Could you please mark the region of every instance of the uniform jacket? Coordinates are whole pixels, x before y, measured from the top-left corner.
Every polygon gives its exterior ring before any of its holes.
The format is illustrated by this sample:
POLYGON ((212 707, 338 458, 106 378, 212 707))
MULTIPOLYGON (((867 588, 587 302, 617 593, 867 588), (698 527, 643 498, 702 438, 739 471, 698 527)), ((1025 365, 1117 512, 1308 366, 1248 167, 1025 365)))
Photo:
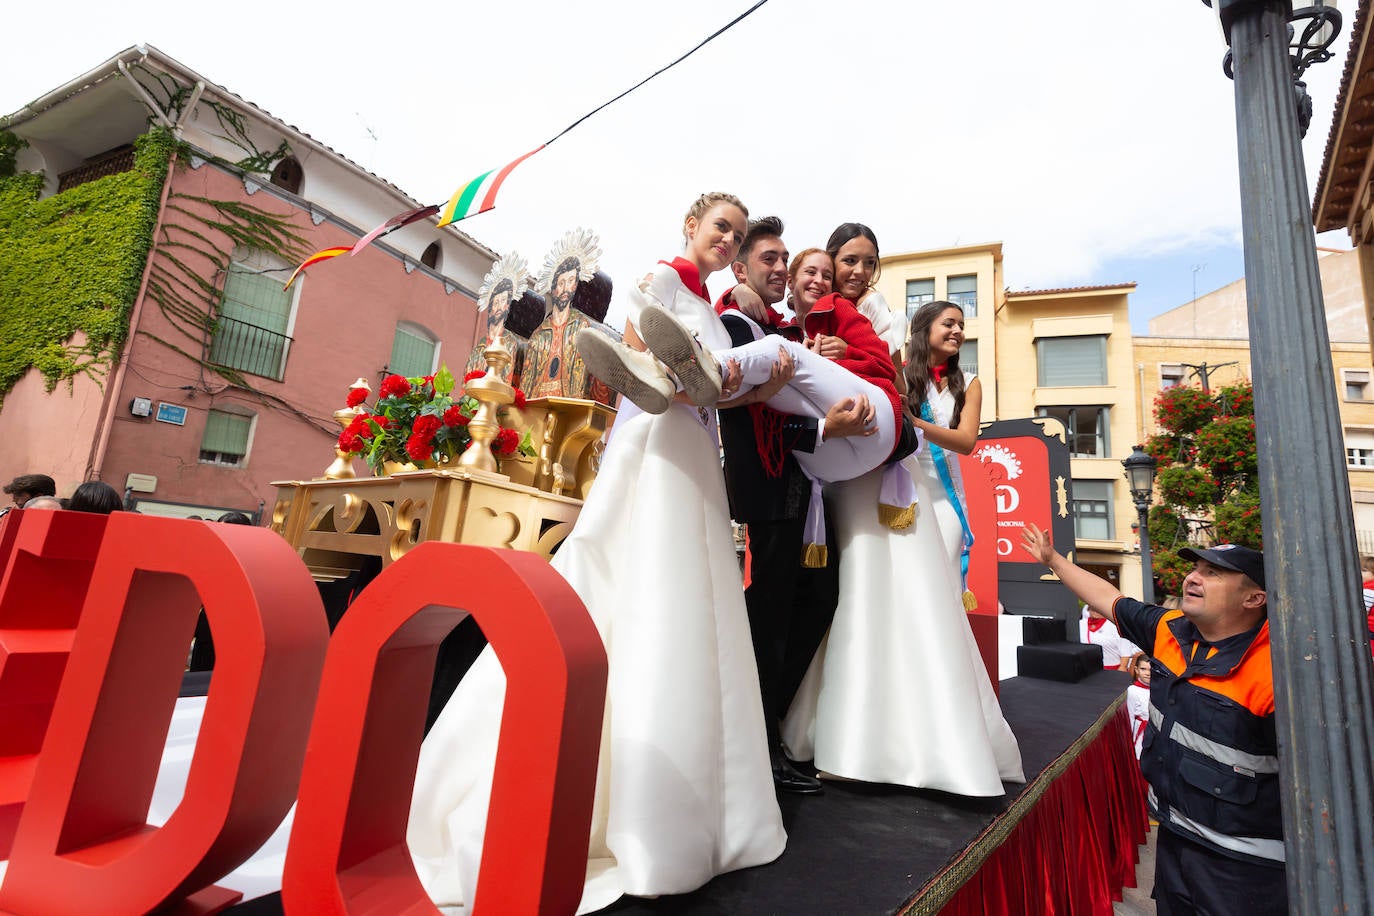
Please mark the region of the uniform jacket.
POLYGON ((1280 867, 1285 863, 1279 793, 1277 744, 1268 621, 1247 632, 1208 644, 1184 614, 1123 597, 1114 606, 1119 630, 1152 657, 1149 716, 1140 760, 1143 774, 1150 785, 1149 804, 1159 822, 1177 834, 1239 860, 1280 867))

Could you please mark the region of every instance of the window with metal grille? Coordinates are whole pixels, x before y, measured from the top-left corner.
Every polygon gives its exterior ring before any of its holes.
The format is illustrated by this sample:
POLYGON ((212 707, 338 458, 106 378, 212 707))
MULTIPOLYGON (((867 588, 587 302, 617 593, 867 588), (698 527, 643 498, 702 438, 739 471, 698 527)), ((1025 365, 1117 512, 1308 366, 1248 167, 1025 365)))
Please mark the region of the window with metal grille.
POLYGON ((1036 340, 1038 363, 1038 385, 1044 387, 1070 387, 1103 386, 1107 384, 1106 352, 1106 335, 1086 335, 1084 336, 1043 337, 1036 340))
POLYGON ((906 281, 906 314, 908 322, 921 305, 934 300, 935 294, 934 279, 917 279, 906 281))
POLYGON ((947 281, 947 300, 963 308, 966 318, 976 317, 978 304, 977 297, 977 275, 950 276, 947 281))
POLYGON ((978 371, 979 348, 977 339, 971 340, 966 339, 959 350, 959 365, 964 372, 970 375, 976 375, 978 371))
POLYGON ((282 289, 282 280, 273 271, 285 265, 264 252, 246 251, 236 253, 229 267, 210 351, 210 361, 218 365, 277 380, 282 380, 291 339, 287 334, 290 321, 293 292, 282 289))
POLYGON ((389 372, 409 377, 415 377, 428 375, 435 371, 438 347, 437 341, 424 328, 408 323, 400 323, 396 328, 392 352, 388 365, 389 372))
POLYGON ((246 459, 254 421, 253 416, 211 409, 208 413, 200 449, 200 462, 236 467, 242 466, 246 459))

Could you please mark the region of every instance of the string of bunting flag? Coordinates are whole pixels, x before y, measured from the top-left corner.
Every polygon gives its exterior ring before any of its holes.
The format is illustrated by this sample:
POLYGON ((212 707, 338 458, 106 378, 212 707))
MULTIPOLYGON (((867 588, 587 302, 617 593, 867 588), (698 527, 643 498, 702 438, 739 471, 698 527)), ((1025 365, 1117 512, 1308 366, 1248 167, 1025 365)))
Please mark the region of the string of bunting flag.
POLYGON ((512 171, 523 162, 543 150, 593 116, 641 87, 656 77, 679 64, 763 6, 769 0, 758 0, 754 4, 676 59, 655 71, 618 95, 582 115, 550 139, 498 169, 489 170, 466 182, 457 189, 444 206, 431 205, 410 210, 392 217, 365 235, 351 246, 335 246, 312 253, 296 268, 286 282, 284 288, 289 288, 297 277, 310 266, 347 254, 355 256, 375 240, 417 221, 439 214, 437 228, 464 220, 495 208, 497 195, 512 171))

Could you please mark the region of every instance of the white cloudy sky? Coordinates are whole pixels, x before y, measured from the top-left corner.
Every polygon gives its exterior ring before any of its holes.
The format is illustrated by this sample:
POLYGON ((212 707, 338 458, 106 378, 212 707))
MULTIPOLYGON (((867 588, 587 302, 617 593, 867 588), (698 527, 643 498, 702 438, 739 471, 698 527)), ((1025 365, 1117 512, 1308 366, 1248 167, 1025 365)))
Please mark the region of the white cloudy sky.
MULTIPOLYGON (((821 244, 835 224, 856 219, 874 226, 885 253, 1001 239, 1009 287, 1034 288, 1136 280, 1137 330, 1148 315, 1188 300, 1195 271, 1201 293, 1239 277, 1239 212, 1232 84, 1221 74, 1222 41, 1211 12, 1198 0, 1107 0, 1047 5, 1015 0, 846 0, 771 0, 732 31, 521 165, 507 182, 497 209, 461 226, 497 250, 517 249, 534 262, 564 229, 583 224, 599 231, 612 277, 638 276, 651 261, 677 253, 681 213, 700 190, 725 189, 740 194, 755 215, 777 213, 787 220, 792 249, 821 244)), ((521 154, 692 46, 749 6, 749 0, 697 0, 693 3, 515 0, 500 3, 280 4, 268 8, 182 7, 131 1, 119 7, 73 0, 56 30, 42 6, 27 5, 0 60, 0 111, 12 111, 135 43, 151 44, 399 185, 422 202, 441 202, 464 180, 521 154)), ((1308 73, 1317 113, 1305 144, 1310 185, 1315 184, 1345 52, 1343 35, 1338 58, 1308 73)), ((1330 233, 1322 243, 1347 247, 1344 236, 1330 233)))

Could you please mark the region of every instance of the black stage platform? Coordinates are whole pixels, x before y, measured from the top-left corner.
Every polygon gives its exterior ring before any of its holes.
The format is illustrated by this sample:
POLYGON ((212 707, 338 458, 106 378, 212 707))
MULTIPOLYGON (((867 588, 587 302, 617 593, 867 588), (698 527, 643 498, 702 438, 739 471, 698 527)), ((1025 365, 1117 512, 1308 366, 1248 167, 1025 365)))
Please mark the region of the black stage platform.
MULTIPOLYGON (((654 899, 626 898, 602 912, 617 914, 832 914, 935 913, 1034 803, 1044 789, 1082 749, 1084 737, 1115 710, 1131 680, 1125 672, 1103 671, 1075 684, 1017 677, 1001 683, 1000 697, 1004 713, 1020 743, 1027 784, 1007 784, 1008 795, 993 799, 972 799, 942 793, 856 783, 828 783, 822 796, 781 795, 780 802, 789 840, 786 852, 773 864, 722 875, 692 894, 654 899)), ((238 916, 266 916, 283 912, 276 894, 244 903, 228 911, 238 916)))

